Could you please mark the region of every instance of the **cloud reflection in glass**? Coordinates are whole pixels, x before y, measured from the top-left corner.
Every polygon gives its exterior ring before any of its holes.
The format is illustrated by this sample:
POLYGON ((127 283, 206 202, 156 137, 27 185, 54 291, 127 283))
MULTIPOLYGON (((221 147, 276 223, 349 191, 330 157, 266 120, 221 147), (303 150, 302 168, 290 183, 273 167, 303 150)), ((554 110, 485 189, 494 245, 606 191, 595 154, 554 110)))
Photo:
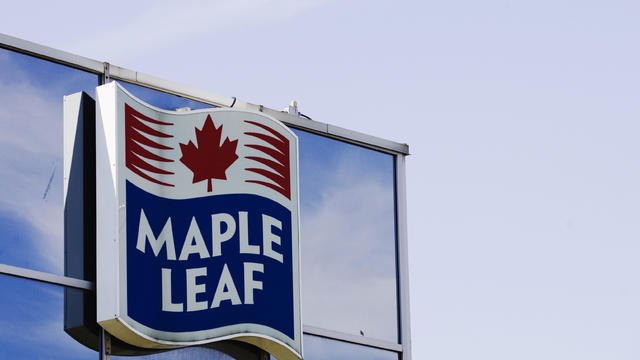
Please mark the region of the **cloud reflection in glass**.
POLYGON ((391 155, 305 132, 295 130, 299 137, 300 159, 301 241, 303 320, 305 324, 358 335, 362 335, 397 343, 397 324, 395 226, 394 160, 391 155))

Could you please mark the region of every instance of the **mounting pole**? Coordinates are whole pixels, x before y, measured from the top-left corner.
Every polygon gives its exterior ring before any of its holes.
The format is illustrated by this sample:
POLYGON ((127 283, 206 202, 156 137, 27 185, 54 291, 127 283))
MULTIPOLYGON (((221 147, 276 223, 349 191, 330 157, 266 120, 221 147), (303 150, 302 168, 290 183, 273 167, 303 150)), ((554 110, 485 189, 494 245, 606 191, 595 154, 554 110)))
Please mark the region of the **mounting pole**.
POLYGON ((107 336, 108 336, 105 331, 100 325, 99 327, 99 360, 108 360, 111 358, 110 357, 107 344, 107 336))

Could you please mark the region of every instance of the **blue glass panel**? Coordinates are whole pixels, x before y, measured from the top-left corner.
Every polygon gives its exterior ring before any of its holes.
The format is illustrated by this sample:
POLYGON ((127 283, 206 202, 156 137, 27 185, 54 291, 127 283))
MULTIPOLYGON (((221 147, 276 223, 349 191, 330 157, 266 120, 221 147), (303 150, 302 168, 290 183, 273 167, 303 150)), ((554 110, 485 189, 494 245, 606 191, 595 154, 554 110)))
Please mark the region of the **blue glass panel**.
POLYGON ((398 354, 394 352, 340 341, 332 340, 315 336, 304 335, 304 360, 334 360, 338 359, 343 360, 398 360, 398 354))
POLYGON ((127 90, 136 97, 151 105, 167 110, 176 110, 177 108, 188 107, 192 110, 210 108, 214 106, 199 102, 171 94, 133 84, 120 81, 118 82, 127 90))
POLYGON ((63 331, 63 296, 64 288, 0 274, 0 340, 0 359, 46 359, 51 360, 62 359, 89 359, 94 360, 98 358, 98 354, 78 343, 63 331))
POLYGON ((211 349, 199 347, 191 347, 187 348, 183 348, 155 354, 134 357, 128 356, 110 356, 112 360, 120 359, 124 360, 129 359, 138 359, 161 360, 190 360, 195 359, 218 360, 234 360, 234 358, 224 353, 211 349))
POLYGON ((63 96, 83 90, 93 97, 99 76, 93 74, 0 48, 0 184, 0 262, 59 274, 63 273, 63 133, 63 96))
POLYGON ((397 320, 395 222, 394 160, 390 155, 295 129, 299 138, 300 164, 301 242, 303 317, 305 324, 353 334, 376 338, 392 342, 398 342, 397 320))

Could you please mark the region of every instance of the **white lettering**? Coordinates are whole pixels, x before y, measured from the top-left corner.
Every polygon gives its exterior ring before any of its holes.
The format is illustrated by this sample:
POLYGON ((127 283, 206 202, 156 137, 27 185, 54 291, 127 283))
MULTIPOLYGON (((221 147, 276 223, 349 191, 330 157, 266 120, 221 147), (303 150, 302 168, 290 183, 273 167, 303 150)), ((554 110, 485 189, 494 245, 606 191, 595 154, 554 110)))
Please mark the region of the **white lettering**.
POLYGON ((211 308, 215 308, 219 307, 221 302, 227 300, 231 300, 232 305, 236 305, 241 304, 240 298, 228 268, 227 264, 224 264, 220 278, 211 304, 211 308), (226 287, 227 291, 224 291, 226 287))
POLYGON ((170 216, 167 220, 158 238, 155 237, 152 231, 144 211, 141 209, 137 242, 136 248, 144 253, 146 241, 148 239, 155 256, 157 257, 163 245, 166 244, 167 260, 176 260, 175 248, 173 240, 173 234, 170 216))
POLYGON ((234 219, 231 215, 224 213, 217 214, 211 214, 212 222, 212 255, 213 257, 221 255, 221 243, 230 239, 234 234, 236 230, 236 224, 234 219), (222 226, 220 225, 224 222, 226 225, 226 230, 223 234, 221 231, 222 226))
POLYGON ((253 304, 254 302, 253 289, 263 290, 263 285, 261 281, 257 281, 253 279, 253 273, 256 272, 264 273, 264 265, 258 263, 244 262, 244 292, 245 298, 244 304, 253 304))
POLYGON ((260 247, 257 245, 250 245, 248 237, 248 212, 239 212, 240 234, 240 253, 249 254, 260 254, 260 247))
POLYGON ((162 279, 162 311, 173 312, 183 312, 183 303, 172 303, 171 276, 171 269, 163 268, 161 269, 162 279))
POLYGON ((262 224, 263 232, 263 254, 266 256, 276 260, 283 263, 283 255, 277 252, 272 249, 272 244, 275 243, 279 245, 281 244, 281 238, 271 232, 273 226, 277 228, 277 229, 282 230, 282 222, 270 216, 263 214, 262 216, 263 226, 262 224))
POLYGON ((207 267, 202 267, 200 268, 186 269, 186 284, 187 306, 187 312, 194 311, 203 310, 207 308, 207 301, 197 301, 196 298, 197 294, 202 293, 206 291, 206 284, 196 284, 197 277, 207 275, 207 267))
POLYGON ((191 223, 188 230, 180 255, 179 260, 187 260, 190 254, 199 253, 200 259, 209 258, 210 256, 199 228, 197 223, 195 217, 192 217, 191 223))

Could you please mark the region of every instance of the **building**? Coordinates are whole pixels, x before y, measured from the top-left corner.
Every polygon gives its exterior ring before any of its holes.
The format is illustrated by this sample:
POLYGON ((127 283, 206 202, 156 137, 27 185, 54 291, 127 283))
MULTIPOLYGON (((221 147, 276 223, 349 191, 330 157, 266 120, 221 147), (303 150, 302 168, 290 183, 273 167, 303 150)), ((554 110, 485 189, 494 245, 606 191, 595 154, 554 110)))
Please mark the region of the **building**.
MULTIPOLYGON (((0 334, 0 358, 95 359, 99 354, 77 342, 64 331, 64 293, 80 291, 89 296, 96 290, 91 277, 75 278, 65 265, 63 214, 63 140, 62 116, 63 96, 82 91, 94 96, 96 86, 116 79, 131 93, 148 103, 163 109, 227 107, 263 112, 287 124, 299 138, 300 185, 302 316, 305 359, 410 359, 409 295, 408 287, 405 181, 405 157, 408 153, 408 146, 309 119, 292 107, 284 112, 189 88, 141 73, 42 46, 0 34, 0 178, 0 228, 2 232, 0 254, 0 334)), ((143 356, 155 359, 184 359, 191 358, 230 359, 230 355, 211 348, 195 347, 167 351, 143 356)))

